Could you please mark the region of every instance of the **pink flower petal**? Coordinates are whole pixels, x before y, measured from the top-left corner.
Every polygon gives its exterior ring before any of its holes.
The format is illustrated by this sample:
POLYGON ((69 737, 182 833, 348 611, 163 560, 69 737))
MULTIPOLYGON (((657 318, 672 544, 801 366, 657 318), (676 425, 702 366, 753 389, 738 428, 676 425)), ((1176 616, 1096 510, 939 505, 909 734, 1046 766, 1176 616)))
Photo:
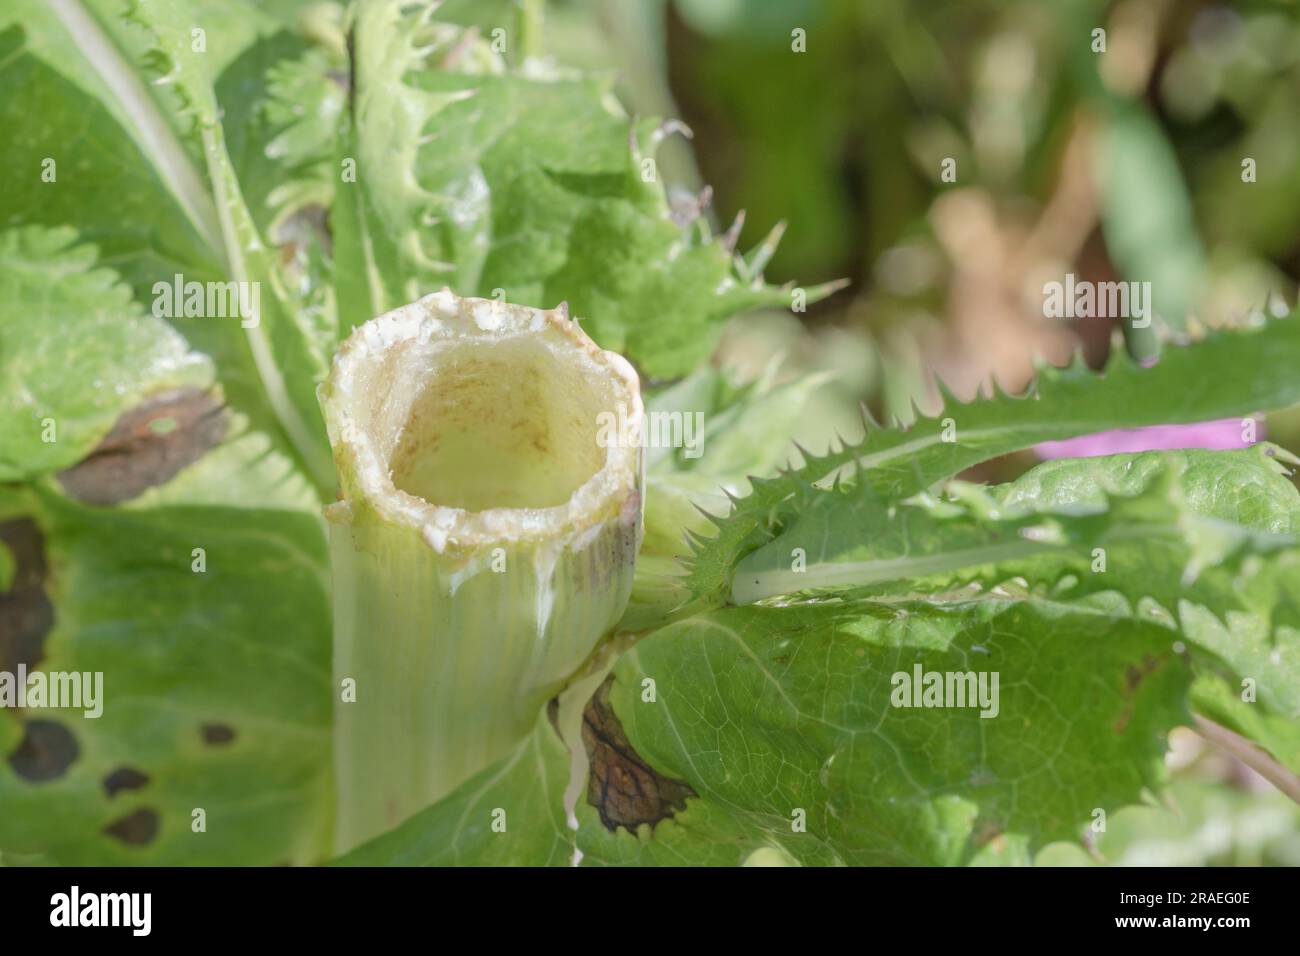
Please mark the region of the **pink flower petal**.
MULTIPOLYGON (((1089 457, 1119 453, 1192 448, 1215 449, 1241 449, 1254 442, 1243 441, 1242 419, 1233 418, 1200 423, 1177 425, 1163 425, 1134 429, 1112 430, 1066 440, 1039 444, 1035 450, 1040 457, 1047 459, 1070 457, 1089 457)), ((1262 422, 1258 422, 1256 439, 1262 437, 1262 422)))

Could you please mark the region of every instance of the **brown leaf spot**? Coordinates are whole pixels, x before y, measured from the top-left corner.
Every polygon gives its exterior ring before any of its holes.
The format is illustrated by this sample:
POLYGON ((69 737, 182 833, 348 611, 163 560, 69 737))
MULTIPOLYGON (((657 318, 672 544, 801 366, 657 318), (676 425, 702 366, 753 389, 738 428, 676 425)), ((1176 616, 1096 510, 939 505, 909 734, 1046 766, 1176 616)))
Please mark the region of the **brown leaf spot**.
POLYGON ((970 839, 973 847, 980 849, 991 843, 995 843, 995 850, 1001 847, 997 841, 1002 841, 1005 830, 1005 825, 996 820, 981 818, 976 823, 972 831, 970 839))
POLYGON ((44 555, 43 537, 34 521, 26 518, 0 522, 0 539, 12 554, 16 566, 12 587, 0 596, 0 671, 16 674, 19 663, 33 669, 42 660, 44 641, 53 624, 53 607, 44 589, 44 580, 47 568, 44 555))
POLYGON ((139 789, 147 785, 150 779, 148 775, 133 768, 124 766, 116 769, 106 776, 103 781, 103 785, 108 796, 113 797, 119 792, 139 789))
POLYGON ((25 724, 25 733, 16 750, 9 756, 8 761, 16 774, 20 777, 34 783, 49 781, 63 776, 79 755, 79 747, 73 734, 59 722, 41 719, 32 719, 25 724))
POLYGON ((622 826, 634 831, 642 823, 654 824, 685 808, 687 798, 697 796, 687 783, 662 776, 651 768, 633 749, 609 701, 612 677, 604 682, 588 703, 583 714, 582 738, 590 763, 587 798, 590 805, 597 809, 605 826, 612 831, 622 826))
POLYGON ((157 394, 121 416, 110 432, 86 459, 59 474, 59 480, 67 493, 78 500, 95 505, 111 505, 136 497, 149 488, 163 484, 222 440, 227 428, 227 418, 221 405, 210 393, 195 389, 182 389, 157 394))
POLYGON ((201 733, 204 743, 211 746, 222 746, 233 742, 236 736, 235 731, 227 725, 212 723, 202 725, 201 733))
POLYGON ((122 818, 105 828, 105 833, 131 845, 146 845, 156 837, 159 827, 159 819, 156 811, 146 808, 141 808, 122 818))
POLYGON ((1117 733, 1123 733, 1132 717, 1134 706, 1134 698, 1143 681, 1163 663, 1162 659, 1150 654, 1145 654, 1139 665, 1129 665, 1126 669, 1124 677, 1124 695, 1127 699, 1124 709, 1116 723, 1114 728, 1117 733))

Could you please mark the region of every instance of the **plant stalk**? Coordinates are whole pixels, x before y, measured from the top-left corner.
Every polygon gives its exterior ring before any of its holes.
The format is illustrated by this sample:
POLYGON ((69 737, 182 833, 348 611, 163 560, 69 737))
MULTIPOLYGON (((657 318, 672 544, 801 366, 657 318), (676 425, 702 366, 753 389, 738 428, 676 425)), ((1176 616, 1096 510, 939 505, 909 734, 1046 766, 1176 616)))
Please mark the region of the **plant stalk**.
POLYGON ((320 393, 340 476, 341 500, 328 507, 334 582, 336 842, 341 853, 393 827, 505 754, 533 728, 538 712, 616 624, 626 606, 642 530, 643 465, 639 437, 642 412, 636 375, 622 358, 599 350, 562 309, 548 312, 452 295, 446 290, 368 322, 344 344, 320 393), (599 439, 602 413, 616 414, 620 404, 630 410, 636 433, 614 442, 599 439))
POLYGON ((1194 714, 1195 729, 1205 739, 1219 749, 1241 761, 1244 765, 1258 773, 1284 794, 1300 805, 1300 777, 1282 765, 1269 753, 1258 745, 1223 726, 1200 715, 1194 714))

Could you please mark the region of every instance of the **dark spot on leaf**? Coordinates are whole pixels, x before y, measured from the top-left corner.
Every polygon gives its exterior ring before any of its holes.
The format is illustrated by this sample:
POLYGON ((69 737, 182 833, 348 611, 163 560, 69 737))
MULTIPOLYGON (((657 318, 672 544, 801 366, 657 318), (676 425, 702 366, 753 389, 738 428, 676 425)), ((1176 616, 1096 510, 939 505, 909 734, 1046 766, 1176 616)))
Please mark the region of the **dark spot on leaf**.
POLYGON ((61 724, 51 720, 33 719, 25 723, 25 733, 16 750, 9 756, 8 761, 16 774, 23 779, 33 782, 42 782, 56 779, 64 775, 79 755, 79 747, 73 734, 61 724))
POLYGON ((972 831, 970 839, 973 847, 977 849, 981 849, 992 842, 1000 839, 1005 831, 1005 825, 995 820, 985 818, 981 818, 976 823, 972 831))
POLYGON ((590 763, 587 798, 589 803, 597 809, 605 826, 612 831, 621 825, 633 831, 642 823, 654 824, 685 808, 687 798, 697 796, 687 783, 665 777, 654 770, 634 751, 609 701, 612 677, 604 682, 588 703, 583 714, 582 738, 590 763))
POLYGON ((236 735, 234 730, 226 724, 202 724, 201 732, 204 743, 213 746, 219 746, 228 744, 234 741, 236 735))
POLYGON ((103 781, 103 785, 108 796, 113 797, 119 792, 139 789, 145 786, 150 779, 147 774, 133 768, 124 766, 116 769, 106 776, 103 781))
POLYGON ((105 833, 131 845, 144 845, 149 843, 156 837, 159 827, 159 819, 156 811, 146 808, 141 808, 122 818, 105 828, 105 833))
POLYGON ((1145 654, 1140 665, 1129 665, 1126 669, 1124 677, 1124 695, 1127 699, 1124 710, 1117 721, 1114 728, 1117 733, 1123 733, 1132 717, 1134 706, 1134 698, 1143 681, 1163 663, 1162 658, 1149 654, 1145 654))
POLYGON ((85 460, 59 474, 60 483, 71 497, 90 504, 111 505, 137 497, 149 488, 162 485, 221 441, 227 429, 227 418, 221 405, 210 393, 195 389, 182 389, 157 394, 121 416, 110 432, 85 460))
POLYGON ((34 521, 26 518, 0 522, 0 539, 11 553, 15 564, 15 571, 12 588, 0 595, 0 671, 15 674, 20 664, 33 669, 42 659, 44 640, 52 627, 54 618, 53 607, 44 589, 46 570, 43 536, 34 521))
POLYGON ((1150 654, 1145 654, 1139 666, 1131 665, 1126 669, 1125 678, 1125 692, 1127 696, 1131 696, 1137 691, 1145 677, 1155 671, 1160 665, 1160 659, 1150 654))

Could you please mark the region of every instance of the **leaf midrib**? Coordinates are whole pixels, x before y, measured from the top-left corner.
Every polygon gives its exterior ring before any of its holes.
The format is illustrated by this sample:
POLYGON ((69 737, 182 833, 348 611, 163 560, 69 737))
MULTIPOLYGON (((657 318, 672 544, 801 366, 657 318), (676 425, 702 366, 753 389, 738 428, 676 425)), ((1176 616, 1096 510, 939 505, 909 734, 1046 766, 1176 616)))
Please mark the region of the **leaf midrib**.
POLYGON ((115 98, 145 147, 144 154, 151 159, 164 185, 173 196, 191 224, 226 271, 228 267, 214 203, 190 157, 144 84, 95 18, 79 0, 48 0, 52 9, 67 31, 77 49, 115 98))

